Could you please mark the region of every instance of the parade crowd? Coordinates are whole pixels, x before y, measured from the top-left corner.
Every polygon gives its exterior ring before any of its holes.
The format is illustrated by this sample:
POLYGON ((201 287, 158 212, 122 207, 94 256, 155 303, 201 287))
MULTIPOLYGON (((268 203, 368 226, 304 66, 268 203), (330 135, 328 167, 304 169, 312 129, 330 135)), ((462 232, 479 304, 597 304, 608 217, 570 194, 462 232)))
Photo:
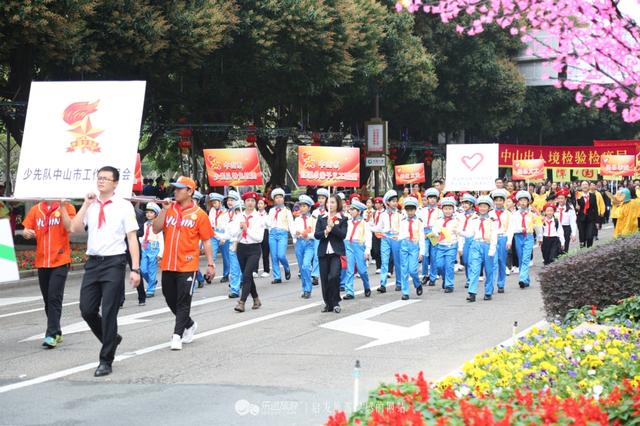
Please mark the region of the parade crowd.
POLYGON ((146 180, 144 194, 159 198, 142 207, 115 194, 120 176, 114 167, 103 167, 97 174, 97 194, 89 193, 78 211, 67 201, 42 201, 30 209, 23 222, 25 238, 36 238, 36 265, 47 317, 47 328, 42 346, 54 349, 63 339, 60 322, 64 289, 70 262, 69 233, 88 231, 87 260, 80 293, 80 312, 102 345, 96 377, 110 374, 116 350, 123 338, 117 332, 117 314, 124 300, 124 283, 128 264, 131 284, 138 289, 138 301, 142 306, 147 298, 155 296, 159 268, 164 299, 176 318, 169 348, 176 350, 193 341, 198 323, 190 317, 191 301, 195 288, 211 283, 216 273, 228 287, 228 298, 237 299, 234 311, 244 313, 250 295, 254 311, 262 306, 254 278, 270 276, 272 285, 280 285, 296 274, 300 280, 300 297, 307 300, 320 285, 324 312, 340 313, 342 301, 356 298, 356 279, 361 279, 365 297, 371 297, 374 285, 378 294, 394 289, 404 301, 410 299, 412 286, 417 297, 423 296, 423 286, 441 286, 443 293, 454 293, 454 272, 464 269, 466 301, 473 304, 478 296, 489 302, 496 293, 505 293, 506 275, 517 274, 520 289, 531 286, 530 267, 537 246, 546 265, 569 251, 572 242, 586 248, 591 247, 603 223, 613 220, 615 238, 636 233, 640 219, 640 181, 628 182, 613 188, 604 182, 552 183, 533 185, 496 179, 494 190, 475 193, 448 192, 444 181, 438 180, 427 190, 415 185, 399 193, 391 189, 381 197, 369 197, 366 187, 351 194, 312 187, 293 204, 286 189, 266 187, 264 192, 229 190, 202 195, 193 179, 181 176, 165 188, 163 180, 146 180), (286 255, 291 240, 299 268, 293 272, 286 255), (214 261, 221 256, 222 271, 215 272, 214 261), (206 256, 206 270, 200 271, 200 255, 206 256), (368 274, 369 263, 375 263, 375 277, 368 274))

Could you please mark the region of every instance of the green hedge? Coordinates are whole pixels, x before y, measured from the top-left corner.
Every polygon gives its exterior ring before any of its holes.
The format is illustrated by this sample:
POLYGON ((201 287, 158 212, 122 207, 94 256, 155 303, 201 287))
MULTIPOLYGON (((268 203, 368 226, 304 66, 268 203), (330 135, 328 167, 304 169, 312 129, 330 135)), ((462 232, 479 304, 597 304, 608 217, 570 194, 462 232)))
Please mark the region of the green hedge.
POLYGON ((581 250, 571 255, 561 257, 555 262, 542 268, 539 275, 545 309, 548 319, 564 318, 569 310, 582 307, 586 305, 600 307, 616 304, 620 300, 640 293, 640 233, 630 237, 622 238, 585 250, 581 250))

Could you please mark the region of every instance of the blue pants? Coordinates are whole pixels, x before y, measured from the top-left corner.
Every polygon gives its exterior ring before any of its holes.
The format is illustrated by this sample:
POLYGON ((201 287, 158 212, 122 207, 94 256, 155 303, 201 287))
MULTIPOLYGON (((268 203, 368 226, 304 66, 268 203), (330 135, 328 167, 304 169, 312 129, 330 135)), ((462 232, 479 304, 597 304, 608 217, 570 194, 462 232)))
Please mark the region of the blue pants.
POLYGON ((529 269, 534 243, 534 236, 531 234, 526 234, 518 233, 514 235, 514 241, 517 255, 520 263, 519 270, 519 282, 523 282, 526 287, 530 285, 529 269))
POLYGON ((507 251, 506 247, 507 241, 507 235, 499 235, 497 242, 496 253, 494 257, 494 276, 497 277, 497 288, 504 288, 506 279, 506 271, 507 251))
POLYGON ((469 255, 469 268, 470 284, 468 292, 473 294, 477 293, 480 274, 483 266, 484 266, 486 272, 485 283, 485 295, 492 295, 494 286, 494 256, 489 256, 490 243, 482 241, 473 241, 471 247, 469 255))
MULTIPOLYGON (((230 268, 229 255, 229 248, 230 244, 229 241, 225 241, 225 245, 221 245, 219 240, 216 238, 211 238, 211 242, 214 263, 216 261, 218 252, 220 252, 223 262, 223 276, 228 276, 230 268)), ((218 232, 223 232, 221 231, 215 231, 218 232)))
POLYGON ((396 270, 396 276, 401 275, 401 286, 403 295, 409 295, 409 277, 411 277, 415 288, 417 288, 421 285, 418 274, 418 269, 419 245, 409 240, 400 240, 401 252, 401 267, 396 270))
MULTIPOLYGON (((436 256, 435 251, 436 247, 432 245, 430 238, 425 238, 425 255, 423 259, 422 266, 422 275, 425 276, 429 273, 429 279, 434 282, 437 278, 436 256)), ((424 233, 431 232, 430 228, 427 232, 426 229, 424 233)))
POLYGON ((350 295, 354 295, 354 286, 355 268, 357 267, 359 275, 362 279, 364 288, 365 290, 370 289, 369 279, 367 269, 367 264, 365 258, 365 245, 355 242, 345 241, 345 245, 347 260, 347 267, 345 275, 345 285, 346 293, 350 295))
POLYGON ((157 283, 158 256, 159 252, 159 242, 149 242, 146 248, 142 248, 142 253, 140 267, 140 271, 143 279, 147 284, 147 290, 146 292, 149 296, 154 294, 157 283))
POLYGON ((461 262, 465 269, 465 276, 466 280, 465 285, 468 286, 470 285, 469 266, 469 257, 472 241, 473 243, 473 237, 465 237, 464 241, 463 250, 461 258, 461 262))
POLYGON ((443 277, 445 288, 453 288, 455 275, 454 272, 454 268, 457 256, 458 248, 457 243, 449 246, 442 245, 440 244, 436 246, 436 264, 438 273, 443 277))
POLYGON ((381 241, 381 263, 382 261, 380 276, 381 274, 381 281, 380 283, 381 287, 386 287, 386 283, 388 275, 389 260, 393 255, 394 264, 396 269, 395 280, 396 286, 401 286, 401 276, 400 269, 401 265, 400 254, 400 245, 399 241, 389 238, 387 234, 381 241))
POLYGON ((311 293, 312 289, 312 265, 314 249, 316 240, 310 240, 298 239, 295 246, 295 253, 301 275, 302 291, 311 293))
POLYGON ((321 277, 320 276, 319 266, 318 255, 318 249, 320 241, 318 240, 314 240, 313 258, 312 263, 313 261, 313 266, 311 276, 317 278, 321 277))
POLYGON ((230 283, 229 285, 231 293, 240 295, 242 280, 242 273, 238 259, 235 251, 229 250, 230 270, 230 283))
POLYGON ((289 272, 290 270, 289 264, 286 255, 288 240, 288 232, 278 228, 270 229, 269 236, 269 246, 272 263, 272 275, 274 280, 281 279, 280 264, 282 264, 285 272, 289 272))

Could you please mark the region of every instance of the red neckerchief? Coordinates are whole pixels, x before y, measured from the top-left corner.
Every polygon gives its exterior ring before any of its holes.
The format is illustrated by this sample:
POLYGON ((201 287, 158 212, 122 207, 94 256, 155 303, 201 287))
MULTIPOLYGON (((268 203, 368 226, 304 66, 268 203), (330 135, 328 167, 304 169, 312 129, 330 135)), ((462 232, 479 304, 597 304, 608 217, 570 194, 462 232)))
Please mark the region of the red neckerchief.
POLYGON ((97 200, 97 201, 100 207, 99 215, 98 220, 98 229, 102 227, 106 222, 105 214, 104 209, 106 206, 112 203, 112 200, 110 199, 104 202, 103 202, 98 199, 97 200))
POLYGON ((43 230, 46 234, 49 230, 50 222, 50 218, 53 213, 54 212, 60 207, 60 203, 55 202, 50 205, 46 205, 43 201, 43 206, 42 206, 45 217, 44 223, 43 230))
POLYGON ((245 239, 247 238, 248 230, 248 228, 250 224, 250 220, 252 217, 252 215, 249 216, 243 215, 245 219, 246 228, 242 231, 242 238, 245 239))
POLYGON ((350 236, 349 241, 352 242, 354 235, 360 223, 360 219, 356 220, 354 219, 352 222, 353 226, 352 231, 350 236))

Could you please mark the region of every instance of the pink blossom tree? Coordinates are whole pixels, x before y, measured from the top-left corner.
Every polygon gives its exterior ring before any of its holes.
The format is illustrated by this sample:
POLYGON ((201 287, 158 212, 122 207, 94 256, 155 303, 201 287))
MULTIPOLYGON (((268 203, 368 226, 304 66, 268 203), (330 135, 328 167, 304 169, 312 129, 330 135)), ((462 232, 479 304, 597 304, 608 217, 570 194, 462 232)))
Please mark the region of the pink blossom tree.
POLYGON ((396 5, 397 11, 422 12, 439 15, 444 24, 456 20, 456 32, 473 36, 482 33, 486 25, 497 24, 532 47, 530 53, 550 63, 558 76, 553 85, 575 91, 575 100, 586 107, 606 108, 615 113, 620 112, 626 122, 640 122, 640 31, 635 22, 621 12, 618 0, 443 0, 437 1, 401 0, 396 5), (466 19, 455 19, 467 15, 466 19))

